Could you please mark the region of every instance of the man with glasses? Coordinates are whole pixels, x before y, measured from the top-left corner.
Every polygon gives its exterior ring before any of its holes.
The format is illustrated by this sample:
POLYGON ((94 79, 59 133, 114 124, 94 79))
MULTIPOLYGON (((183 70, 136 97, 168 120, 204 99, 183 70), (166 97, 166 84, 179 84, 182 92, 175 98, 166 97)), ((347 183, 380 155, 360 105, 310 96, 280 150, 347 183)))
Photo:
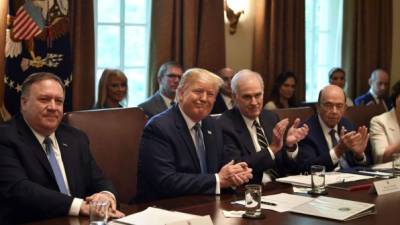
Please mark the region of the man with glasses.
POLYGON ((369 136, 367 128, 364 126, 357 128, 349 121, 343 117, 346 107, 346 98, 345 94, 341 88, 335 85, 329 85, 320 90, 317 106, 317 114, 308 119, 305 123, 309 126, 310 130, 306 138, 299 142, 299 148, 298 161, 301 171, 308 172, 311 165, 324 165, 327 171, 331 171, 337 169, 348 169, 354 166, 364 166, 370 163, 370 155, 365 153, 367 148, 368 140, 369 136))
POLYGON ((183 72, 181 67, 178 63, 173 61, 169 61, 161 65, 158 72, 157 76, 157 80, 159 85, 159 90, 155 94, 151 96, 144 102, 138 105, 138 107, 142 108, 149 119, 155 115, 160 113, 171 107, 174 103, 175 95, 179 82, 183 72))

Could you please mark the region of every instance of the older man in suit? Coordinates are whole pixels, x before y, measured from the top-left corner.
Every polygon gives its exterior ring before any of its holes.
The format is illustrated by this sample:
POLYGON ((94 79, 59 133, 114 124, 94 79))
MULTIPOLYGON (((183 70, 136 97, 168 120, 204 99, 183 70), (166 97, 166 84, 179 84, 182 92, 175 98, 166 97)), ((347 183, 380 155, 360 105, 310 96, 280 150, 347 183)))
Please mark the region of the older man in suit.
POLYGON ((306 138, 299 143, 299 154, 297 158, 301 171, 309 171, 311 165, 324 165, 327 171, 331 171, 335 169, 348 169, 354 166, 365 166, 370 164, 370 154, 365 153, 367 146, 369 137, 367 128, 364 126, 357 128, 349 121, 343 117, 346 107, 346 96, 343 89, 335 85, 328 85, 320 91, 318 100, 317 109, 318 113, 310 118, 305 123, 309 126, 310 131, 306 138))
POLYGON ((227 67, 218 71, 218 76, 220 76, 224 83, 221 87, 219 92, 216 98, 211 114, 220 114, 232 108, 233 108, 233 103, 231 85, 231 81, 234 75, 234 71, 231 68, 227 67))
POLYGON ((379 104, 383 104, 386 109, 386 111, 390 110, 392 108, 392 104, 387 95, 388 95, 389 83, 389 76, 387 72, 385 70, 381 69, 377 69, 372 72, 370 77, 369 80, 370 90, 366 93, 360 96, 355 99, 355 105, 362 105, 379 104))
POLYGON ((63 107, 65 92, 63 83, 57 76, 47 73, 38 73, 30 76, 23 82, 21 96, 21 113, 8 122, 0 126, 0 224, 15 224, 53 217, 71 215, 89 215, 89 201, 107 201, 111 203, 111 216, 119 217, 124 215, 116 209, 116 192, 112 184, 104 178, 101 171, 97 166, 89 150, 88 139, 84 133, 66 125, 60 124, 63 114, 63 107))
POLYGON ((152 118, 147 124, 144 129, 139 152, 138 185, 138 194, 135 200, 138 202, 149 201, 163 198, 194 194, 221 194, 221 189, 240 185, 246 182, 252 177, 251 171, 245 163, 234 164, 230 162, 223 166, 222 150, 223 146, 221 130, 216 126, 215 119, 208 116, 215 101, 215 97, 222 82, 219 77, 206 70, 194 68, 186 71, 181 80, 177 90, 177 104, 170 109, 152 118))
POLYGON ((174 103, 176 91, 178 85, 183 72, 182 71, 182 67, 176 62, 170 61, 161 65, 158 71, 157 79, 159 86, 159 90, 155 94, 151 96, 144 102, 138 105, 138 107, 141 107, 149 118, 153 117, 153 116, 162 112, 171 107, 174 103))
POLYGON ((224 127, 224 141, 226 146, 232 145, 241 146, 238 148, 225 148, 225 154, 236 161, 245 161, 253 170, 254 179, 251 181, 257 183, 265 183, 279 176, 284 176, 288 174, 297 172, 296 165, 294 160, 297 154, 297 142, 304 138, 308 131, 307 124, 302 127, 298 127, 301 120, 297 119, 287 132, 286 140, 284 135, 289 123, 288 119, 284 119, 280 121, 277 115, 267 110, 263 110, 263 102, 264 86, 262 78, 258 73, 248 70, 241 70, 233 77, 231 85, 232 85, 233 98, 236 104, 234 108, 223 113, 219 120, 220 124, 224 127))

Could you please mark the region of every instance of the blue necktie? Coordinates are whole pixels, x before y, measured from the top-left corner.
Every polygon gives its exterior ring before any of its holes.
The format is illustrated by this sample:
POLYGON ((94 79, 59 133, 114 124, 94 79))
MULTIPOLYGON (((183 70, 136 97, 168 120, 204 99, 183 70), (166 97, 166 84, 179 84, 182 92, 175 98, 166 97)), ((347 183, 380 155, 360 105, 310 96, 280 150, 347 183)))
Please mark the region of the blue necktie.
POLYGON ((47 136, 44 140, 45 147, 46 153, 48 159, 56 179, 57 184, 59 188, 60 192, 68 195, 69 194, 67 190, 66 185, 63 178, 61 171, 56 159, 54 151, 52 147, 52 140, 47 136))
MULTIPOLYGON (((345 158, 345 153, 343 153, 341 157, 339 159, 339 164, 342 169, 346 169, 350 168, 350 167, 347 162, 345 158)), ((332 143, 332 147, 336 146, 338 142, 335 135, 336 134, 336 130, 335 129, 331 129, 329 132, 329 133, 331 137, 332 143)))
POLYGON ((200 163, 201 173, 205 174, 206 173, 207 173, 206 154, 205 150, 203 132, 202 134, 201 125, 198 123, 196 123, 193 127, 193 128, 195 131, 196 150, 197 155, 200 163))

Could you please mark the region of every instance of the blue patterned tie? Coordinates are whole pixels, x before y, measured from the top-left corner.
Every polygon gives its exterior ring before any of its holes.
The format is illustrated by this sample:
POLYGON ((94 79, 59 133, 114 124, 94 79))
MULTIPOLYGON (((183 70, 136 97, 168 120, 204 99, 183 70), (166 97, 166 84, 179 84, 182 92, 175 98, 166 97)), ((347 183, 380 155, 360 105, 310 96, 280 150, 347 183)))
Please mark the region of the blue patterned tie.
POLYGON ((63 178, 61 171, 56 159, 54 151, 52 147, 52 140, 47 136, 44 140, 43 144, 44 143, 45 144, 46 154, 54 174, 56 179, 57 184, 59 188, 60 192, 68 195, 69 194, 67 190, 66 185, 63 178))
MULTIPOLYGON (((345 158, 345 153, 343 153, 341 157, 339 159, 339 164, 342 169, 346 169, 350 168, 350 167, 347 162, 345 158)), ((336 130, 335 129, 331 129, 329 132, 329 133, 331 137, 332 143, 332 147, 336 146, 338 142, 335 135, 336 134, 336 130)))
POLYGON ((207 167, 206 160, 205 156, 206 156, 205 150, 203 132, 202 134, 201 125, 198 123, 196 123, 193 127, 193 128, 195 131, 196 150, 197 155, 200 163, 201 173, 205 174, 206 172, 207 174, 207 167))

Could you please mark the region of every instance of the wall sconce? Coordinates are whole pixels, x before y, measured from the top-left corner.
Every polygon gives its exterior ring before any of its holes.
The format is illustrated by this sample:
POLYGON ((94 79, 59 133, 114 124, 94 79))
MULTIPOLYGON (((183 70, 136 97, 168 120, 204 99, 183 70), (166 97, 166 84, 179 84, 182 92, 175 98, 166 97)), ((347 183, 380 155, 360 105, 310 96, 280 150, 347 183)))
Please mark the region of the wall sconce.
POLYGON ((232 35, 236 33, 236 31, 240 16, 242 15, 240 14, 244 14, 244 10, 241 10, 235 13, 233 9, 229 7, 228 2, 227 0, 224 0, 224 9, 226 13, 226 17, 229 22, 229 33, 232 35))

